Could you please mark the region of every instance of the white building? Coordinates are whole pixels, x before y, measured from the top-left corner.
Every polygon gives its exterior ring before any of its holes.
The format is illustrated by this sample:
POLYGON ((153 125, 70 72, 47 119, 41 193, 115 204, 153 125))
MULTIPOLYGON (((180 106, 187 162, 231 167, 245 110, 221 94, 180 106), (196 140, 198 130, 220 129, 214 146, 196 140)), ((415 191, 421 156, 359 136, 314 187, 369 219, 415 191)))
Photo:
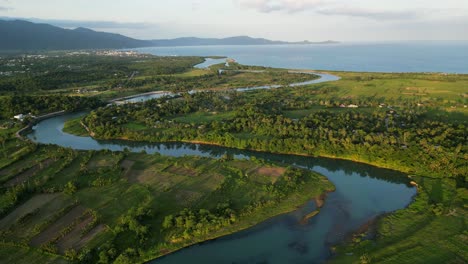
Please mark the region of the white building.
POLYGON ((18 121, 23 121, 26 116, 27 115, 19 114, 17 115, 16 116, 15 114, 14 119, 20 120, 18 121))

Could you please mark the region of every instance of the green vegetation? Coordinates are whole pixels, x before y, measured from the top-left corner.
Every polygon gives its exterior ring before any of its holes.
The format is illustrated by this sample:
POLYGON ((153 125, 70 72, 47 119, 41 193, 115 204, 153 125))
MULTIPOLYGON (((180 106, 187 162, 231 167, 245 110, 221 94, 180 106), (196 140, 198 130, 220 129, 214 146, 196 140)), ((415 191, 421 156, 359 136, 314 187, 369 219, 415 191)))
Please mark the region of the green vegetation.
POLYGON ((0 97, 0 119, 9 119, 18 114, 28 114, 37 115, 60 111, 75 111, 83 109, 90 109, 103 105, 102 101, 97 98, 88 97, 66 96, 7 96, 3 97, 0 97))
POLYGON ((97 96, 104 100, 141 93, 160 90, 175 91, 188 91, 194 89, 223 89, 274 84, 286 84, 311 80, 316 77, 310 74, 290 73, 286 70, 281 70, 262 67, 245 66, 232 63, 221 75, 218 70, 224 68, 224 64, 213 66, 209 69, 193 69, 194 65, 201 63, 205 59, 198 57, 160 57, 149 55, 136 54, 132 55, 101 55, 91 52, 75 53, 62 53, 55 54, 36 55, 0 58, 0 75, 4 76, 0 80, 0 95, 26 94, 31 95, 50 95, 54 94, 93 97, 97 96))
POLYGON ((276 215, 290 211, 325 192, 333 190, 333 185, 324 177, 309 171, 258 161, 237 160, 227 157, 219 160, 196 157, 173 158, 156 155, 103 151, 76 151, 53 146, 37 146, 13 138, 11 133, 6 132, 5 155, 0 156, 0 235, 2 242, 0 246, 0 259, 7 261, 53 263, 82 262, 90 263, 133 262, 143 262, 192 244, 228 234, 247 228, 276 215), (10 157, 23 148, 28 148, 20 157, 11 162, 10 157))
POLYGON ((20 93, 27 93, 44 91, 48 93, 53 92, 63 93, 73 89, 79 89, 81 93, 89 93, 93 91, 106 90, 120 87, 137 76, 150 76, 181 73, 188 71, 192 66, 202 62, 203 58, 195 57, 157 57, 149 55, 119 56, 102 56, 91 54, 68 53, 55 56, 50 55, 36 56, 6 57, 0 59, 0 72, 4 72, 6 76, 0 79, 0 92, 8 94, 13 92, 20 93))
POLYGON ((398 211, 381 219, 375 228, 375 240, 363 239, 369 234, 363 233, 354 235, 350 243, 337 248, 337 256, 331 263, 362 263, 366 261, 370 263, 464 263, 468 258, 468 253, 466 249, 467 225, 468 213, 466 207, 468 203, 468 194, 465 180, 464 185, 448 179, 434 179, 419 177, 414 179, 419 183, 417 199, 406 209, 398 211))
POLYGON ((63 131, 67 133, 76 135, 81 136, 88 136, 89 134, 87 130, 82 126, 81 121, 81 117, 79 117, 68 121, 64 126, 63 131))
MULTIPOLYGON (((372 230, 376 234, 375 239, 369 241, 368 234, 356 234, 349 243, 338 247, 335 261, 339 263, 428 263, 465 262, 467 258, 466 251, 466 219, 468 160, 466 140, 467 130, 466 88, 467 75, 352 73, 337 73, 344 78, 336 82, 301 87, 240 93, 236 92, 208 92, 189 95, 185 94, 175 99, 161 99, 138 104, 101 108, 84 117, 85 122, 99 138, 123 138, 141 141, 182 141, 203 142, 231 147, 281 153, 290 153, 343 158, 398 170, 411 174, 420 188, 415 202, 410 207, 388 215, 380 219, 372 230), (127 129, 125 125, 130 122, 141 124, 138 131, 127 129)), ((173 219, 191 217, 197 221, 202 217, 198 212, 183 211, 169 219, 167 225, 175 225, 173 219)))
MULTIPOLYGON (((339 97, 343 90, 348 90, 348 80, 355 74, 344 74, 343 88, 340 81, 332 84, 316 85, 305 88, 285 88, 266 91, 236 92, 206 92, 191 94, 184 94, 176 98, 164 98, 137 104, 107 107, 96 110, 84 118, 84 123, 94 132, 96 137, 105 139, 120 138, 142 141, 181 141, 204 142, 237 148, 258 150, 270 152, 343 158, 373 164, 378 166, 397 169, 404 172, 436 177, 450 177, 454 178, 468 174, 466 163, 466 117, 466 109, 456 100, 450 100, 451 94, 462 90, 457 86, 444 92, 447 99, 441 100, 430 96, 426 99, 402 98, 395 99, 391 93, 386 97, 377 98, 373 95, 355 98, 351 96, 339 97), (458 111, 444 111, 450 105, 458 107, 458 111), (335 89, 330 89, 329 85, 334 85, 335 89)), ((442 81, 436 76, 428 75, 428 80, 437 79, 437 88, 442 81)), ((394 81, 394 74, 388 74, 387 78, 394 82, 404 82, 404 79, 394 81)), ((461 76, 459 85, 465 85, 464 76, 461 76)), ((383 78, 384 74, 376 74, 376 78, 383 78)), ((457 78, 446 82, 458 82, 457 78)), ((403 73, 400 78, 407 77, 403 73)))
POLYGON ((192 244, 246 228, 275 215, 289 211, 313 197, 333 188, 328 181, 315 173, 260 161, 233 160, 228 157, 218 160, 194 157, 172 158, 155 155, 101 151, 77 151, 50 146, 39 146, 12 138, 21 125, 7 120, 19 112, 38 114, 60 110, 96 109, 85 116, 69 121, 65 126, 65 132, 87 136, 81 121, 99 138, 158 142, 165 141, 190 141, 279 153, 342 158, 394 169, 410 174, 418 188, 418 195, 409 207, 381 217, 368 232, 356 234, 347 243, 336 247, 336 257, 331 261, 340 263, 464 263, 468 258, 466 251, 467 187, 468 164, 466 91, 468 75, 335 72, 342 80, 306 86, 238 93, 231 88, 272 84, 285 84, 310 80, 313 76, 274 69, 233 64, 220 75, 221 64, 207 69, 191 69, 203 59, 195 57, 156 57, 143 55, 123 58, 86 55, 57 57, 25 59, 33 74, 22 73, 19 66, 4 58, 0 70, 17 72, 0 81, 0 112, 0 226, 1 234, 0 259, 57 263, 74 261, 85 262, 142 262, 192 244), (178 91, 181 95, 146 102, 97 108, 104 100, 154 90, 178 91), (194 88, 207 91, 192 94, 186 93, 194 88))

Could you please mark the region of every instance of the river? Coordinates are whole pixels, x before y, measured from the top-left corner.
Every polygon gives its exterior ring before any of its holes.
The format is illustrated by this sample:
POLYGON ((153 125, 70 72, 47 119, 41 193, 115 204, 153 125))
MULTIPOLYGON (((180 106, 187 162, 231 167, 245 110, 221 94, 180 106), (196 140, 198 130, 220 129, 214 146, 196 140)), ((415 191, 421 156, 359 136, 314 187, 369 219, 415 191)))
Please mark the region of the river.
MULTIPOLYGON (((340 243, 352 232, 381 214, 406 207, 416 193, 416 189, 410 186, 408 177, 398 172, 349 161, 288 155, 283 155, 233 149, 222 147, 183 143, 150 143, 115 140, 106 141, 96 140, 90 137, 81 137, 68 134, 62 131, 65 122, 86 113, 72 113, 44 120, 38 123, 27 137, 38 143, 51 144, 82 150, 98 150, 107 149, 115 151, 127 150, 135 152, 159 153, 163 155, 179 157, 186 155, 194 155, 217 158, 228 152, 237 158, 246 159, 253 157, 261 158, 270 161, 307 168, 325 175, 336 187, 336 191, 329 194, 320 213, 305 224, 299 223, 303 216, 316 209, 312 202, 288 214, 275 217, 249 229, 208 242, 186 248, 153 261, 155 263, 313 263, 322 262, 331 256, 330 246, 340 243)), ((326 75, 314 82, 328 81, 326 75)))

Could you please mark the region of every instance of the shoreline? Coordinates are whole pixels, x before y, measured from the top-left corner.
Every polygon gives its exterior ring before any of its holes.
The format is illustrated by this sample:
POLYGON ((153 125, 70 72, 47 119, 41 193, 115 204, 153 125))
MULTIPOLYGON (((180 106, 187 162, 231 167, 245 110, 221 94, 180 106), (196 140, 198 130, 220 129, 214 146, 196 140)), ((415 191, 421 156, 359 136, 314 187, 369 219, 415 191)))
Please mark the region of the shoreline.
MULTIPOLYGON (((391 166, 388 166, 376 163, 368 162, 362 160, 354 159, 343 157, 339 157, 332 155, 321 154, 319 155, 315 155, 303 153, 287 152, 273 152, 255 149, 251 149, 247 148, 243 149, 239 148, 235 148, 227 146, 217 143, 198 140, 179 140, 157 141, 140 141, 122 137, 120 138, 104 139, 92 137, 93 139, 98 140, 119 140, 132 142, 151 143, 155 144, 162 143, 183 143, 203 145, 209 146, 213 146, 227 148, 238 150, 252 151, 254 152, 270 154, 289 155, 305 157, 316 158, 325 158, 337 160, 356 162, 357 163, 368 165, 378 168, 391 170, 400 172, 405 174, 410 181, 410 172, 398 169, 391 166)), ((413 174, 412 175, 421 176, 423 175, 413 174)), ((427 175, 423 177, 432 177, 427 175)))
MULTIPOLYGON (((237 230, 223 234, 218 235, 214 235, 213 237, 200 241, 192 243, 177 249, 172 250, 165 252, 161 255, 147 260, 143 260, 143 263, 150 263, 159 259, 175 254, 180 251, 189 248, 207 243, 210 243, 220 239, 226 238, 231 235, 253 228, 261 224, 274 218, 286 215, 291 213, 305 206, 311 201, 315 203, 316 199, 321 199, 318 197, 326 197, 328 193, 334 192, 336 190, 334 186, 332 190, 326 190, 319 195, 311 198, 307 201, 301 205, 295 207, 291 209, 284 210, 280 212, 265 219, 258 221, 253 224, 249 225, 241 225, 237 230)), ((318 211, 314 216, 315 218, 319 213, 318 211)), ((300 220, 298 224, 302 224, 300 220)), ((321 175, 325 178, 326 176, 321 175)), ((317 211, 319 208, 317 206, 317 211)))
MULTIPOLYGON (((115 138, 109 140, 119 140, 133 142, 165 143, 186 143, 220 147, 258 152, 285 155, 291 155, 315 158, 325 158, 350 161, 364 164, 380 168, 388 169, 401 172, 407 175, 409 181, 410 179, 407 172, 393 168, 390 166, 380 166, 377 164, 356 160, 331 156, 321 155, 316 156, 303 153, 279 153, 249 149, 241 149, 223 146, 222 144, 197 140, 167 141, 161 142, 138 141, 125 138, 115 138)), ((145 257, 142 263, 149 263, 155 260, 175 253, 186 248, 193 246, 198 245, 219 239, 256 226, 268 220, 294 211, 302 206, 295 206, 294 208, 290 208, 260 221, 258 221, 251 225, 244 225, 234 231, 215 235, 206 239, 191 243, 176 249, 167 251, 160 255, 146 259, 145 257)), ((333 191, 325 191, 319 195, 311 198, 309 201, 314 201, 319 210, 319 205, 323 205, 326 200, 327 194, 333 191)), ((352 236, 366 225, 366 222, 356 231, 350 232, 348 235, 352 236)), ((331 251, 336 246, 342 245, 338 244, 329 247, 331 251)), ((411 202, 402 209, 406 208, 414 201, 414 197, 411 202)), ((90 137, 96 140, 103 140, 101 139, 89 136, 90 137)), ((387 214, 384 214, 380 217, 384 217, 387 214)), ((414 194, 418 196, 418 193, 414 194)), ((377 219, 380 219, 379 215, 377 219)), ((35 142, 28 138, 27 139, 35 142)))
MULTIPOLYGON (((149 263, 163 257, 168 256, 184 249, 201 244, 208 243, 239 232, 245 230, 252 228, 264 222, 276 217, 293 212, 302 206, 294 206, 293 208, 289 208, 285 210, 281 210, 277 213, 259 221, 252 223, 246 222, 245 224, 241 224, 236 230, 228 231, 213 236, 206 239, 187 244, 179 248, 160 252, 160 254, 155 257, 153 256, 149 258, 143 257, 142 260, 143 263, 149 263)), ((384 164, 368 162, 358 159, 343 157, 339 157, 332 155, 316 155, 304 153, 273 152, 261 150, 251 149, 247 148, 243 149, 228 147, 218 143, 196 140, 183 140, 179 141, 164 141, 167 142, 175 142, 196 144, 216 146, 241 150, 247 150, 257 152, 287 155, 292 155, 316 158, 319 157, 340 160, 345 160, 370 165, 375 167, 389 169, 402 172, 408 175, 408 172, 393 168, 392 166, 387 166, 384 164)), ((164 91, 155 91, 146 93, 114 99, 108 102, 117 102, 147 95, 168 93, 164 91)), ((329 189, 319 195, 311 198, 316 203, 318 210, 326 201, 327 193, 331 192, 329 189)), ((136 142, 150 142, 152 141, 138 141, 125 138, 116 138, 114 139, 136 142)), ((94 139, 99 139, 94 137, 92 132, 88 127, 87 131, 91 134, 90 137, 94 139)), ((358 230, 351 233, 359 232, 362 228, 361 226, 358 230)), ((310 72, 310 74, 319 73, 321 72, 310 72)), ((320 80, 320 74, 319 77, 313 80, 320 80)), ((413 202, 413 199, 405 208, 413 202)), ((375 219, 371 219, 371 221, 379 221, 375 219)), ((163 142, 152 142, 154 143, 165 143, 163 142)), ((35 142, 28 138, 25 139, 35 142)))
POLYGON ((26 141, 28 140, 31 141, 29 138, 23 136, 23 133, 29 131, 36 123, 47 119, 66 114, 67 113, 65 110, 61 110, 63 111, 60 111, 44 114, 40 116, 33 118, 33 120, 28 124, 24 127, 19 130, 15 133, 15 137, 21 140, 26 141))

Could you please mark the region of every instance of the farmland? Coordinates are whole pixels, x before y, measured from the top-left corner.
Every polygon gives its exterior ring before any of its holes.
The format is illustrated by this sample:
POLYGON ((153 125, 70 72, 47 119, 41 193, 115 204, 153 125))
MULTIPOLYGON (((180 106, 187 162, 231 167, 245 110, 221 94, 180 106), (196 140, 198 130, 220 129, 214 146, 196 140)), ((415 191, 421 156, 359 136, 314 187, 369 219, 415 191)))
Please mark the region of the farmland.
POLYGON ((327 191, 333 190, 333 185, 316 173, 258 161, 227 159, 219 160, 195 157, 171 158, 158 155, 103 151, 75 151, 52 146, 41 146, 29 147, 23 157, 11 163, 6 162, 15 150, 27 147, 29 143, 9 138, 5 146, 12 146, 1 159, 3 165, 0 171, 2 182, 0 232, 2 241, 0 259, 20 261, 39 259, 44 263, 65 263, 71 261, 139 261, 148 260, 188 245, 234 232, 248 227, 276 215, 292 210, 327 191), (196 228, 188 223, 180 224, 174 220, 191 213, 201 217, 196 228), (286 178, 293 185, 284 185, 286 178))

